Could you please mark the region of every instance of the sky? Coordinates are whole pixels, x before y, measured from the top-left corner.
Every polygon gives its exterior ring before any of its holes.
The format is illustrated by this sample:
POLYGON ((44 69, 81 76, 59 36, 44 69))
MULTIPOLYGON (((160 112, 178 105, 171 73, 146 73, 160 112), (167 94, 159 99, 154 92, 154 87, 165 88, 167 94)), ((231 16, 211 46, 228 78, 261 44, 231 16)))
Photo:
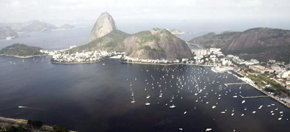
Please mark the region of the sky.
POLYGON ((155 26, 175 24, 176 25, 184 25, 191 24, 200 25, 204 27, 215 24, 222 27, 228 25, 233 25, 227 28, 245 28, 253 26, 264 26, 284 28, 289 28, 290 19, 289 15, 290 9, 290 4, 289 0, 0 0, 0 23, 19 22, 23 22, 33 20, 39 20, 58 25, 67 23, 72 24, 86 24, 93 25, 99 15, 105 11, 109 12, 114 18, 117 24, 130 27, 133 24, 148 25, 152 24, 155 26))

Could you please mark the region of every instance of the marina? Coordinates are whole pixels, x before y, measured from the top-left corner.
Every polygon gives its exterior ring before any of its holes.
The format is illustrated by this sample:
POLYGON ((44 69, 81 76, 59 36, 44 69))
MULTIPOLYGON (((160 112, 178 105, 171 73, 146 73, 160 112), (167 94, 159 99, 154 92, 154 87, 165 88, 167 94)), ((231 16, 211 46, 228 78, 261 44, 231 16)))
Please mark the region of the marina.
POLYGON ((0 93, 1 97, 0 106, 0 116, 18 118, 30 118, 42 120, 47 124, 51 124, 56 123, 67 127, 74 130, 87 131, 101 130, 113 131, 117 129, 121 131, 135 130, 140 128, 150 131, 156 130, 165 131, 205 131, 207 127, 214 131, 247 131, 249 127, 254 131, 263 132, 271 131, 275 130, 284 131, 288 129, 289 119, 289 109, 272 99, 264 97, 265 95, 249 85, 240 84, 224 86, 228 83, 244 83, 229 73, 216 73, 211 71, 210 67, 182 65, 129 65, 120 63, 118 60, 104 60, 96 64, 58 65, 51 64, 49 57, 42 57, 25 60, 6 57, 0 57, 1 66, 4 72, 1 77, 1 88, 10 87, 9 97, 6 91, 0 93), (5 75, 13 76, 16 79, 11 81, 20 81, 24 86, 18 86, 6 79, 5 75), (22 76, 17 73, 30 76, 30 79, 38 79, 40 83, 32 84, 22 76), (98 124, 93 128, 86 128, 87 123, 98 124), (45 76, 39 77, 36 71, 41 71, 45 73, 45 76), (8 101, 17 99, 15 106, 8 101), (274 123, 285 127, 272 127, 273 122, 274 123), (23 89, 26 92, 18 99, 19 92, 23 93, 23 89), (79 121, 73 121, 74 116, 78 116, 79 121), (48 82, 55 82, 47 85, 47 78, 50 78, 48 82), (131 125, 124 128, 123 125, 130 123, 131 125), (110 128, 102 126, 102 124, 110 125, 110 128), (56 116, 61 117, 61 120, 55 120, 56 116), (51 103, 46 99, 48 98, 56 103, 51 103), (261 128, 256 124, 264 124, 261 128), (28 106, 32 108, 27 109, 23 106, 28 106), (10 109, 3 109, 3 105, 10 109), (23 100, 26 95, 30 97, 23 100), (70 112, 66 113, 61 111, 68 111, 68 108, 70 112), (245 125, 245 122, 250 122, 250 124, 245 125), (229 127, 227 123, 233 123, 229 127), (16 70, 11 71, 13 66, 16 70), (10 64, 10 62, 17 64, 17 65, 10 64), (111 82, 119 82, 114 84, 111 82))

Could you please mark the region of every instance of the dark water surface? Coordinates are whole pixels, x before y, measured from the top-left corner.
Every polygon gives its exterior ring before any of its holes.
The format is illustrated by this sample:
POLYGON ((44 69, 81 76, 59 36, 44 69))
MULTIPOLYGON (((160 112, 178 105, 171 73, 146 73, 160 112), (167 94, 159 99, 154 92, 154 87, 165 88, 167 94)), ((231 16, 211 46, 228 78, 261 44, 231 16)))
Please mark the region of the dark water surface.
POLYGON ((126 132, 135 131, 162 131, 167 132, 183 130, 184 131, 205 131, 206 128, 212 128, 212 131, 227 132, 235 131, 240 132, 285 132, 290 130, 289 109, 283 106, 270 98, 242 99, 239 95, 247 96, 258 95, 263 95, 253 88, 247 85, 233 85, 225 88, 224 83, 235 82, 241 82, 228 73, 213 73, 208 67, 186 66, 175 66, 140 65, 122 64, 116 60, 107 60, 93 64, 77 64, 73 65, 51 64, 49 57, 37 57, 29 59, 18 59, 11 57, 0 57, 0 116, 14 118, 35 119, 51 125, 58 124, 73 130, 84 132, 107 131, 122 131, 126 132), (18 106, 27 106, 20 110, 18 106), (136 102, 131 104, 133 97, 136 102), (145 103, 151 103, 147 107, 145 103), (174 105, 176 108, 169 108, 174 105), (225 114, 220 113, 226 110, 225 114), (262 105, 261 109, 257 108, 262 105), (251 113, 256 110, 255 114, 251 113), (245 103, 241 102, 245 99, 245 103))

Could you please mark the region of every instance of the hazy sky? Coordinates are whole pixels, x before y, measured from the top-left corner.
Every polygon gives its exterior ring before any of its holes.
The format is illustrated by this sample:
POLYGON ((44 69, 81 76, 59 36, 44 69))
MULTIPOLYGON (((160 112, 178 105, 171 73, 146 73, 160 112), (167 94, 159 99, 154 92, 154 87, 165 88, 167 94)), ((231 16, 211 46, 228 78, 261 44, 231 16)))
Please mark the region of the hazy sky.
POLYGON ((271 23, 278 25, 287 23, 289 26, 290 20, 290 4, 289 0, 0 0, 0 22, 21 22, 36 19, 56 24, 62 24, 66 23, 77 24, 90 24, 94 22, 100 14, 101 12, 108 11, 114 18, 117 24, 120 23, 139 23, 162 22, 162 21, 171 23, 184 22, 218 22, 222 23, 239 22, 247 22, 254 23, 255 26, 262 22, 262 26, 268 23, 271 27, 271 23))

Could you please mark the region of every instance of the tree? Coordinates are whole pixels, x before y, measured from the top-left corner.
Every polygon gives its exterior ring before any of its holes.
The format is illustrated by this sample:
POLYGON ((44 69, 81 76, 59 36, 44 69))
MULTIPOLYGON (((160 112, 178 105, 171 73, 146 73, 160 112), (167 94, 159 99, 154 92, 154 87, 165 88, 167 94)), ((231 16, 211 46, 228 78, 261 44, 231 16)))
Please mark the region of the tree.
POLYGON ((69 130, 67 128, 56 125, 54 125, 53 128, 53 132, 69 132, 69 130))
POLYGON ((27 125, 28 125, 33 128, 38 128, 36 129, 42 128, 40 127, 44 124, 40 121, 36 120, 28 120, 27 125))

